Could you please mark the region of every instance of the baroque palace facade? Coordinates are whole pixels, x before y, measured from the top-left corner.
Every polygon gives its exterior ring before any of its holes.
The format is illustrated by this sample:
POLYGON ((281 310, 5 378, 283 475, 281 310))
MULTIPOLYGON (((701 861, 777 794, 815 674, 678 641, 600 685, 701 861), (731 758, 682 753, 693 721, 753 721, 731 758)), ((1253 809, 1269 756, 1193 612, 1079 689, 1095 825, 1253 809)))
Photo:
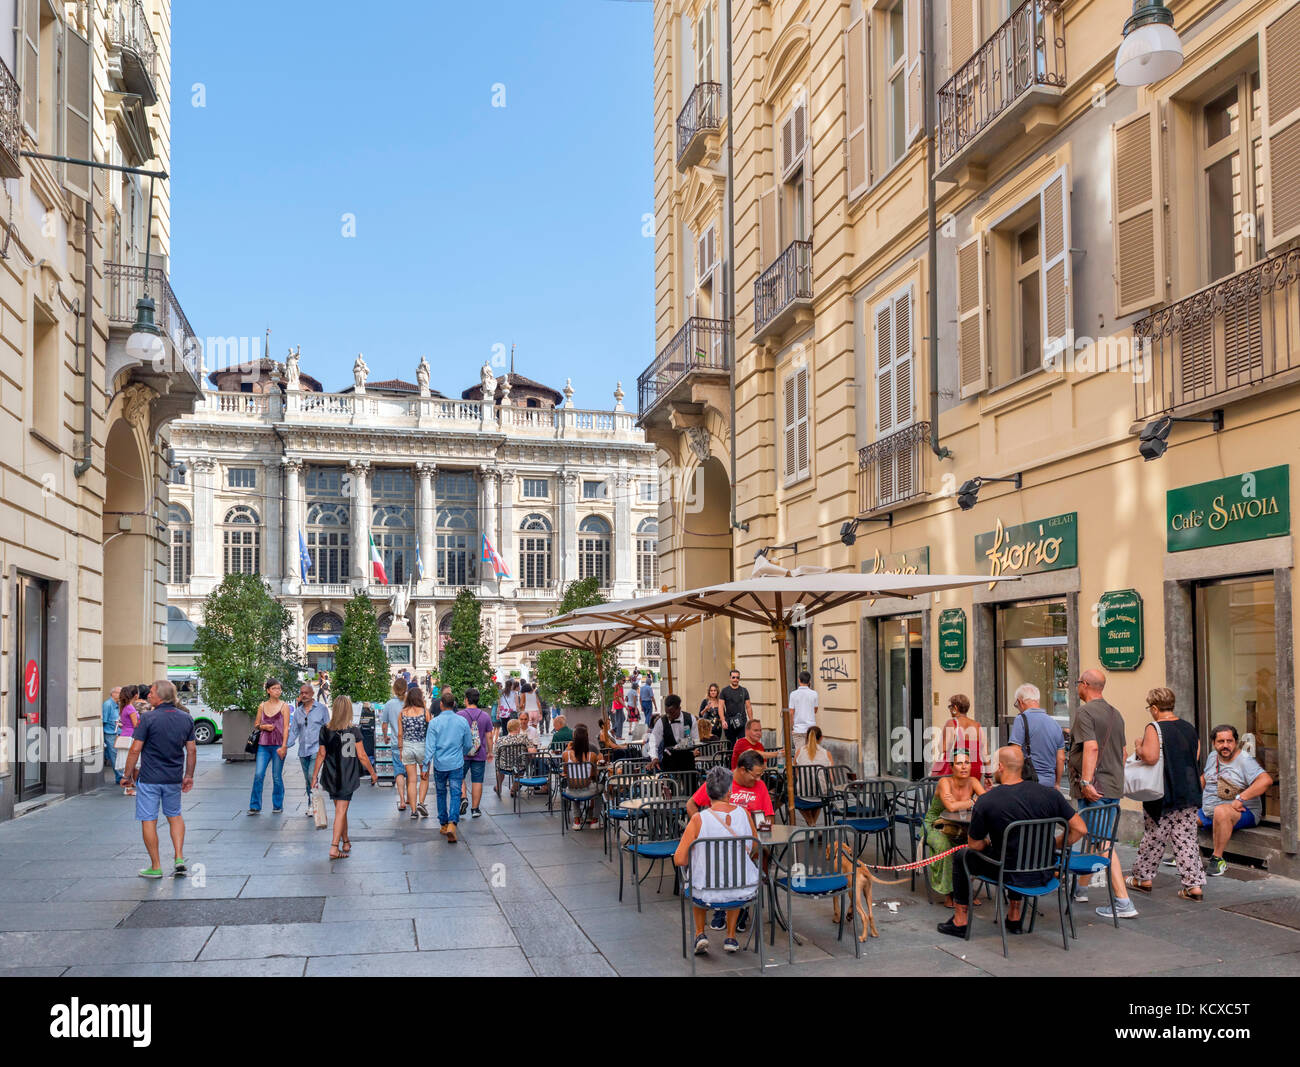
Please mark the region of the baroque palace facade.
MULTIPOLYGON (((346 602, 359 590, 373 599, 382 632, 387 633, 395 610, 403 609, 414 647, 412 672, 436 669, 458 591, 471 587, 483 605, 484 637, 494 654, 526 622, 556 614, 564 588, 574 580, 595 576, 608 600, 657 591, 657 470, 650 447, 616 389, 612 410, 577 409, 571 383, 561 392, 513 373, 498 377, 484 364, 479 383, 450 398, 429 387, 430 366, 422 359, 414 382, 369 380, 369 369, 359 356, 352 386, 331 394, 299 367, 293 351, 283 365, 264 360, 213 373, 196 409, 172 428, 176 459, 170 487, 168 597, 174 620, 201 624, 203 599, 229 572, 260 573, 291 612, 309 667, 330 669, 346 602), (506 564, 510 576, 498 578, 493 563, 484 562, 484 535, 506 564), (390 584, 375 584, 368 554, 372 539, 390 584)), ((653 639, 623 646, 621 662, 658 668, 661 650, 653 639)), ((529 670, 531 657, 515 653, 498 659, 500 671, 529 670)))
MULTIPOLYGON (((759 549, 785 567, 1016 574, 1023 580, 915 602, 882 600, 820 616, 794 631, 784 655, 813 673, 829 747, 860 771, 915 779, 929 769, 924 733, 942 727, 950 694, 965 693, 994 744, 1009 726, 1016 686, 1033 681, 1047 710, 1067 726, 1077 705, 1073 680, 1090 665, 1111 670, 1106 695, 1138 736, 1150 687, 1169 686, 1206 747, 1212 725, 1233 724, 1275 779, 1261 829, 1234 835, 1233 847, 1277 868, 1299 866, 1292 463, 1300 458, 1300 85, 1295 76, 1300 10, 1295 0, 1167 0, 1184 53, 1182 66, 1151 86, 1118 85, 1113 67, 1132 0, 732 0, 691 0, 654 0, 657 357, 639 378, 638 421, 663 452, 667 496, 660 517, 661 575, 670 590, 746 575, 759 549), (724 306, 727 270, 734 270, 734 309, 724 306)), ((767 632, 717 625, 702 645, 678 641, 681 685, 690 695, 737 664, 769 729, 783 700, 767 632)))

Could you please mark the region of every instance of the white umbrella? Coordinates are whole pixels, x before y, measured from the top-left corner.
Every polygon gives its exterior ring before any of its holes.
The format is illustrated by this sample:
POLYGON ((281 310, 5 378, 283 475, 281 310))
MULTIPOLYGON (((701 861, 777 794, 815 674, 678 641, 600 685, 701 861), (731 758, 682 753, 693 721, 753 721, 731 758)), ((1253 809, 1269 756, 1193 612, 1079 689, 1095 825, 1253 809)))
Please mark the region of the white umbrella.
POLYGON ((604 706, 603 651, 644 635, 642 631, 630 626, 610 623, 594 623, 556 627, 515 633, 501 650, 502 653, 536 649, 583 651, 595 653, 602 711, 604 706))

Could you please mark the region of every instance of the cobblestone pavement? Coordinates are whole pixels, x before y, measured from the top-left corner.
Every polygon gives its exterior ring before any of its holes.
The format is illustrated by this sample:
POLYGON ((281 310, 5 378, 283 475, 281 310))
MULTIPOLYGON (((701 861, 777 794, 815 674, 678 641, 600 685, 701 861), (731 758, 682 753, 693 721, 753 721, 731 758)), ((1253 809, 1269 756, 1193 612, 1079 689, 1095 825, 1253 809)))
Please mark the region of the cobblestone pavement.
MULTIPOLYGON (((544 801, 528 799, 519 818, 487 788, 482 819, 462 821, 461 843, 447 845, 432 819, 415 822, 396 812, 393 791, 363 784, 352 807, 353 856, 330 862, 328 832, 315 830, 306 815, 301 775, 293 760, 284 767, 288 798, 283 815, 270 814, 269 780, 263 815, 246 816, 251 764, 224 764, 216 748, 201 749, 196 784, 184 803, 192 877, 151 882, 135 875, 146 861, 130 801, 113 788, 51 804, 0 828, 0 975, 679 975, 691 970, 681 953, 679 906, 668 880, 646 879, 641 914, 628 894, 618 903, 618 863, 604 860, 599 831, 560 834, 560 816, 541 813, 544 801)), ((1012 939, 1010 959, 1004 961, 988 905, 977 911, 975 938, 967 943, 937 935, 934 925, 949 913, 905 886, 877 889, 876 914, 880 937, 868 940, 858 961, 849 940, 837 943, 828 901, 795 905, 795 929, 807 938, 790 966, 783 937, 763 953, 768 974, 1008 975, 1300 975, 1300 931, 1223 909, 1257 901, 1300 898, 1300 883, 1241 870, 1208 882, 1205 905, 1177 900, 1177 875, 1162 867, 1155 895, 1136 899, 1142 915, 1115 928, 1092 911, 1106 892, 1093 889, 1091 904, 1075 906, 1079 938, 1063 953, 1054 900, 1048 902, 1033 934, 1012 939)), ((699 974, 759 974, 753 953, 724 956, 717 932, 711 953, 697 962, 699 974)))

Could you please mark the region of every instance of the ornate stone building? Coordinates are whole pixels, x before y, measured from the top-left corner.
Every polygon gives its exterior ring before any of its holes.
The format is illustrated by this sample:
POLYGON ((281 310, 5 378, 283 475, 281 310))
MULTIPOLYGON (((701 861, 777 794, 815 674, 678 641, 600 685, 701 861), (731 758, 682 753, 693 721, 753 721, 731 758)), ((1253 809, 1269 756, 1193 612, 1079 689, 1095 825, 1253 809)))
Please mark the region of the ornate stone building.
MULTIPOLYGON (((485 364, 479 382, 453 399, 429 388, 430 367, 422 358, 414 381, 371 381, 365 360, 358 356, 351 387, 331 394, 298 368, 297 351, 280 366, 267 360, 214 373, 196 411, 176 424, 173 437, 178 461, 170 491, 168 596, 171 606, 199 624, 204 596, 229 572, 260 572, 291 611, 310 666, 330 668, 346 602, 358 589, 369 592, 385 633, 395 610, 404 615, 414 639, 413 671, 436 668, 457 592, 473 588, 484 605, 484 636, 497 648, 527 621, 553 615, 568 582, 594 575, 610 600, 657 590, 657 475, 653 452, 616 389, 612 411, 576 408, 572 383, 561 392, 513 373, 497 378, 485 364), (376 584, 368 559, 372 539, 390 584, 376 584), (485 558, 485 535, 510 570, 503 578, 485 558)), ((661 651, 652 639, 623 649, 624 663, 657 666, 661 651)), ((502 671, 529 668, 526 657, 514 655, 499 660, 502 671)))

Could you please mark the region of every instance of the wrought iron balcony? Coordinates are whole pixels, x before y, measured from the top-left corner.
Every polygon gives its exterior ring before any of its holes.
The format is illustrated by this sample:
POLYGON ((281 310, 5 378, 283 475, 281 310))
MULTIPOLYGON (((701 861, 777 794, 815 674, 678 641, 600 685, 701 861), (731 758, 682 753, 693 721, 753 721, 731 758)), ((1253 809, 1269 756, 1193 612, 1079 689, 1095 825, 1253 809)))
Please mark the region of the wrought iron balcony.
POLYGON ((859 515, 866 515, 899 505, 926 495, 924 491, 924 463, 930 431, 929 422, 918 422, 859 449, 859 515))
POLYGON ((689 375, 701 371, 726 374, 730 371, 725 339, 731 327, 726 320, 692 317, 674 336, 649 368, 640 375, 638 381, 639 417, 643 423, 649 412, 689 375))
POLYGON ((949 179, 959 166, 983 163, 1022 132, 1016 120, 1036 105, 1053 102, 1063 91, 1066 83, 1064 18, 1061 0, 1027 0, 980 46, 939 91, 938 138, 938 178, 949 179))
POLYGON ((0 61, 0 178, 19 178, 22 173, 20 165, 21 99, 20 88, 15 78, 3 61, 0 61))
POLYGON ((722 116, 722 86, 715 82, 705 82, 695 86, 677 118, 677 167, 682 170, 697 163, 705 153, 705 137, 700 135, 720 130, 722 116))
POLYGON ((136 304, 147 291, 155 303, 155 323, 166 341, 162 365, 148 368, 136 368, 141 373, 165 377, 182 386, 180 392, 197 398, 200 393, 201 344, 186 318, 163 270, 152 267, 146 272, 144 267, 131 264, 108 262, 105 266, 106 304, 110 326, 109 381, 129 365, 124 343, 136 319, 136 304))
POLYGON ((797 320, 801 311, 809 313, 804 317, 810 317, 813 293, 812 241, 796 241, 791 243, 757 279, 754 288, 754 340, 759 341, 769 336, 779 335, 797 320))
POLYGON ((1223 279, 1134 323, 1134 338, 1138 347, 1133 360, 1137 421, 1142 421, 1195 407, 1213 408, 1250 393, 1275 380, 1300 380, 1300 249, 1291 249, 1223 279))
POLYGON ((127 91, 139 95, 146 107, 157 103, 158 51, 149 23, 143 0, 117 0, 109 21, 110 60, 118 65, 121 80, 127 91))

